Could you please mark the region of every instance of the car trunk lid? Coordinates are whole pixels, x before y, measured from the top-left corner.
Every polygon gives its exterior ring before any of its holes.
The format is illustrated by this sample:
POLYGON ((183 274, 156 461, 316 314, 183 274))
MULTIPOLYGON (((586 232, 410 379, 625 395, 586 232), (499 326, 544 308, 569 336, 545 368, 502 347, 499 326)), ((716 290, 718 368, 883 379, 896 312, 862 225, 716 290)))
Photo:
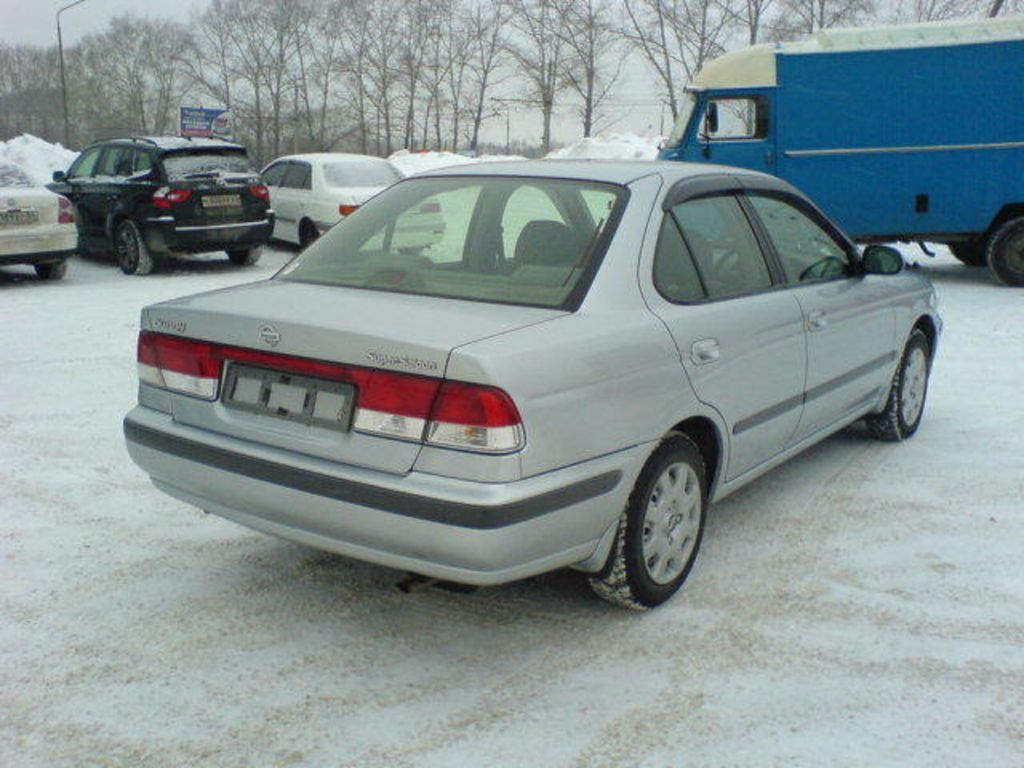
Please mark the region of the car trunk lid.
MULTIPOLYGON (((349 387, 324 386, 336 408, 340 423, 296 417, 303 395, 322 381, 315 367, 299 369, 290 363, 299 359, 414 376, 424 380, 442 380, 450 351, 464 344, 558 317, 564 311, 415 296, 281 281, 266 281, 159 304, 144 310, 142 329, 267 354, 258 358, 247 352, 228 358, 215 402, 179 394, 170 397, 173 418, 180 423, 329 460, 397 473, 409 472, 421 448, 419 441, 386 438, 352 429, 353 416, 360 406, 360 383, 349 387), (276 376, 283 372, 293 377, 279 385, 283 397, 298 397, 294 410, 282 399, 283 413, 269 412, 267 407, 249 408, 244 396, 233 402, 238 386, 258 389, 260 385, 238 379, 276 376)), ((278 405, 271 394, 263 405, 278 405)))

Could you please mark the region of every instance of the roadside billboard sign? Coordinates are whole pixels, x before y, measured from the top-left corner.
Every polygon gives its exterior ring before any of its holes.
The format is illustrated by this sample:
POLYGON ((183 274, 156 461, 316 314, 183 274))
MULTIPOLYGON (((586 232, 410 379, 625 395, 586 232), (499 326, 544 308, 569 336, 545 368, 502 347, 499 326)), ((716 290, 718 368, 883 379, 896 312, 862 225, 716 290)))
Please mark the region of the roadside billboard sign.
POLYGON ((232 140, 233 136, 232 116, 230 111, 220 108, 180 107, 180 137, 202 137, 232 140))

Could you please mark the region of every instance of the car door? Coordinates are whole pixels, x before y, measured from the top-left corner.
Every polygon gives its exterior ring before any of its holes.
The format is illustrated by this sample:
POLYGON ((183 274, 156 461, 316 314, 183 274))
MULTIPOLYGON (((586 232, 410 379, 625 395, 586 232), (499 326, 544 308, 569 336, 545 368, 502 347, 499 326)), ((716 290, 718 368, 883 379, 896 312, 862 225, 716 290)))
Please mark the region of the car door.
POLYGON ((83 205, 88 207, 93 228, 93 236, 104 238, 104 244, 111 244, 106 240, 113 237, 113 232, 109 232, 107 226, 111 214, 118 205, 124 186, 124 180, 132 174, 133 151, 130 146, 112 145, 106 147, 97 164, 87 194, 83 196, 83 205))
POLYGON ((801 414, 806 358, 806 346, 802 311, 791 291, 779 290, 781 279, 764 254, 747 217, 734 191, 691 198, 670 206, 663 217, 653 268, 653 283, 657 293, 649 304, 665 323, 677 344, 685 372, 698 398, 718 412, 728 428, 729 453, 725 478, 732 480, 785 450, 792 442, 801 414))
POLYGON ((275 212, 275 217, 273 237, 277 239, 285 239, 284 229, 285 225, 281 215, 284 204, 281 184, 290 164, 286 161, 279 161, 273 163, 264 169, 261 175, 270 193, 271 205, 275 212))
POLYGON ((894 359, 895 317, 885 283, 862 274, 854 246, 823 216, 797 196, 784 193, 751 190, 746 197, 770 240, 792 293, 801 306, 807 328, 808 370, 803 413, 795 439, 805 439, 877 401, 887 386, 894 359))
POLYGON ((308 162, 292 160, 283 180, 284 196, 286 203, 286 230, 289 240, 297 243, 301 243, 299 228, 303 218, 309 216, 309 212, 311 200, 311 167, 308 162))
POLYGON ((103 151, 104 147, 94 147, 84 151, 70 167, 64 182, 67 186, 67 192, 61 185, 54 185, 57 191, 68 196, 74 205, 76 212, 76 224, 80 235, 88 246, 88 240, 102 234, 102 220, 97 223, 93 214, 91 192, 94 171, 103 151))

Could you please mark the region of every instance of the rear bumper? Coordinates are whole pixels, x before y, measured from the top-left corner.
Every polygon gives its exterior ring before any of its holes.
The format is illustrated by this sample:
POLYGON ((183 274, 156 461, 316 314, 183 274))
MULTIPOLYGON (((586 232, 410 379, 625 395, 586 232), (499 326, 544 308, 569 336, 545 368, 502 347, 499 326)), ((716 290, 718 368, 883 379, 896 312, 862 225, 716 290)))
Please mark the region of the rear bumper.
POLYGON ((640 446, 522 481, 492 484, 447 478, 414 471, 402 476, 312 458, 176 424, 168 415, 140 406, 127 415, 124 426, 129 454, 161 490, 188 503, 263 532, 355 558, 450 581, 481 585, 507 582, 577 563, 591 558, 608 529, 615 524, 649 449, 640 446))
POLYGON ((229 222, 220 224, 202 225, 176 224, 172 216, 155 217, 141 221, 144 240, 150 249, 157 252, 180 251, 198 252, 251 247, 268 242, 273 231, 274 223, 273 214, 269 212, 266 217, 255 221, 229 222))
POLYGON ((0 265, 27 264, 41 264, 62 262, 73 256, 77 250, 73 247, 67 250, 51 251, 40 251, 24 253, 20 253, 0 254, 0 265))

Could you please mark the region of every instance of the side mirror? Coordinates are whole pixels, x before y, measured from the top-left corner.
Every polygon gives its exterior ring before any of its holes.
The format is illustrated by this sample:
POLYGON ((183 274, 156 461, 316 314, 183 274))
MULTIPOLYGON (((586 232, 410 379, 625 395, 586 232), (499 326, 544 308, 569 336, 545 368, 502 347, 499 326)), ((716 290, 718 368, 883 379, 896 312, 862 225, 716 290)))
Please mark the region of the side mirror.
POLYGON ((710 101, 707 106, 705 116, 705 137, 718 132, 719 127, 718 110, 716 102, 710 101))
POLYGON ((52 178, 53 182, 63 182, 67 180, 66 172, 61 170, 53 171, 52 178))
POLYGON ((904 266, 903 258, 899 251, 891 247, 882 245, 869 245, 864 251, 862 257, 862 265, 866 274, 892 275, 901 272, 904 266))

